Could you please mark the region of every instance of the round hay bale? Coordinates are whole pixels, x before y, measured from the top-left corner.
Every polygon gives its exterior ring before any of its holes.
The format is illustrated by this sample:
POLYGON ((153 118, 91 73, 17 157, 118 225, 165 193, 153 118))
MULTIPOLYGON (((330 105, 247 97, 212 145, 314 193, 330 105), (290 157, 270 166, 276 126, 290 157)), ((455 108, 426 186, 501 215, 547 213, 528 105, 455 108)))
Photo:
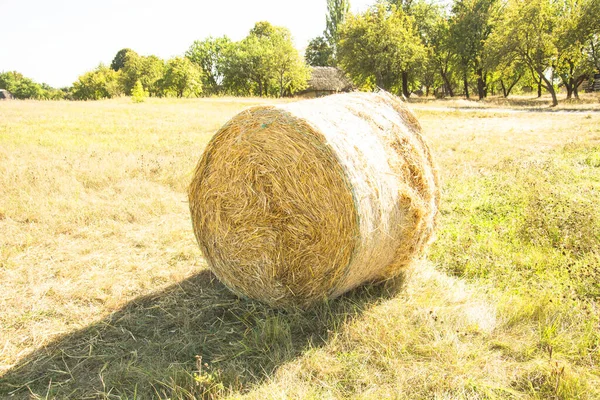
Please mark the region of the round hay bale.
POLYGON ((208 264, 217 277, 234 292, 276 306, 297 306, 305 308, 318 301, 335 297, 365 282, 383 280, 396 276, 416 258, 420 256, 432 236, 437 214, 438 190, 437 176, 430 152, 422 137, 419 123, 400 99, 384 92, 344 94, 276 106, 260 106, 241 112, 222 127, 208 144, 197 166, 189 191, 190 207, 195 235, 208 264))

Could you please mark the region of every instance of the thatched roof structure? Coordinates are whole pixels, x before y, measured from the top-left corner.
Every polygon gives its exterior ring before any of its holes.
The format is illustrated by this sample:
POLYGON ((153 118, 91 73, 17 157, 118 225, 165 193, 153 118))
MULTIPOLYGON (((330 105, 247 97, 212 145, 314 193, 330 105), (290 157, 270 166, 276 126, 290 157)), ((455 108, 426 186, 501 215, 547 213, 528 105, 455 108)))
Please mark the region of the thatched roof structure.
POLYGON ((7 99, 12 99, 14 98, 12 94, 7 90, 3 89, 0 89, 0 100, 7 99))
POLYGON ((353 88, 352 82, 348 79, 343 71, 335 67, 313 67, 311 70, 311 77, 308 82, 308 88, 303 92, 309 92, 313 91, 320 92, 347 92, 352 90, 353 88))

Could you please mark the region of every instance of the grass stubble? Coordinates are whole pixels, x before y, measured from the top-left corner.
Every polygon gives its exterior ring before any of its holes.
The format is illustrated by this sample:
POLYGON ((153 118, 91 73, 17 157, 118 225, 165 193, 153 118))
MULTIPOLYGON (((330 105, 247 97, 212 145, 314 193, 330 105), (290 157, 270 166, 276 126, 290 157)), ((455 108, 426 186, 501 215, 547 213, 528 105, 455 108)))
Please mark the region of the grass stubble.
POLYGON ((251 99, 153 100, 135 106, 125 99, 90 103, 64 102, 3 102, 0 111, 0 398, 346 398, 600 398, 600 327, 599 323, 600 269, 600 114, 593 102, 572 105, 583 113, 528 112, 504 113, 492 102, 493 110, 473 113, 413 105, 438 163, 443 186, 440 227, 427 259, 401 278, 376 287, 364 287, 305 312, 275 310, 261 304, 236 298, 209 273, 194 240, 185 192, 196 161, 213 132, 238 111, 261 101, 251 99))

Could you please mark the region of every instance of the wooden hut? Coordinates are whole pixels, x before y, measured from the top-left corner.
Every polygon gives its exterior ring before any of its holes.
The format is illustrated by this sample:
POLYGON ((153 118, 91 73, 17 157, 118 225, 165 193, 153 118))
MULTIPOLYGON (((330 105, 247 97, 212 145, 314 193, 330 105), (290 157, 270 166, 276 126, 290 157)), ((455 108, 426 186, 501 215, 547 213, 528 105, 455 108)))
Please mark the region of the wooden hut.
POLYGON ((311 77, 308 82, 308 88, 298 94, 301 97, 311 98, 324 96, 342 92, 348 92, 354 89, 352 82, 348 79, 343 71, 334 67, 311 67, 311 77))
POLYGON ((14 97, 9 91, 4 89, 0 89, 0 100, 4 100, 13 99, 14 97))
POLYGON ((600 74, 594 74, 592 79, 584 81, 580 86, 584 88, 585 92, 600 92, 600 74))

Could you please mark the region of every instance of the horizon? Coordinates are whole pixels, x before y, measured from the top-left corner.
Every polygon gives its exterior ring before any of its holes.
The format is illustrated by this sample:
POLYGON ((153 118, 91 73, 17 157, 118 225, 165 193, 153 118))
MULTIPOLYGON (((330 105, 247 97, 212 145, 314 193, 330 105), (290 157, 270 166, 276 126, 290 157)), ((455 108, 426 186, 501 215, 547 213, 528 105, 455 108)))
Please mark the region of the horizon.
MULTIPOLYGON (((3 29, 12 35, 0 35, 0 46, 2 53, 0 60, 0 72, 16 71, 39 83, 45 83, 56 88, 70 86, 83 74, 94 69, 100 64, 109 65, 118 51, 124 48, 130 48, 141 55, 155 55, 164 59, 183 55, 195 40, 201 40, 209 36, 217 37, 225 35, 236 41, 245 37, 257 21, 265 21, 290 29, 297 49, 301 52, 311 39, 322 34, 325 28, 327 7, 325 0, 309 0, 305 2, 288 4, 274 0, 259 0, 251 3, 238 0, 219 4, 178 0, 171 1, 165 9, 159 0, 135 0, 122 4, 116 0, 108 0, 101 5, 73 0, 64 0, 51 4, 40 1, 28 1, 8 0, 3 6, 4 15, 9 16, 3 22, 3 29), (12 15, 27 15, 26 19, 11 18, 12 15), (236 15, 226 12, 235 7, 236 15)), ((374 0, 351 0, 351 12, 360 12, 376 2, 374 0)))

